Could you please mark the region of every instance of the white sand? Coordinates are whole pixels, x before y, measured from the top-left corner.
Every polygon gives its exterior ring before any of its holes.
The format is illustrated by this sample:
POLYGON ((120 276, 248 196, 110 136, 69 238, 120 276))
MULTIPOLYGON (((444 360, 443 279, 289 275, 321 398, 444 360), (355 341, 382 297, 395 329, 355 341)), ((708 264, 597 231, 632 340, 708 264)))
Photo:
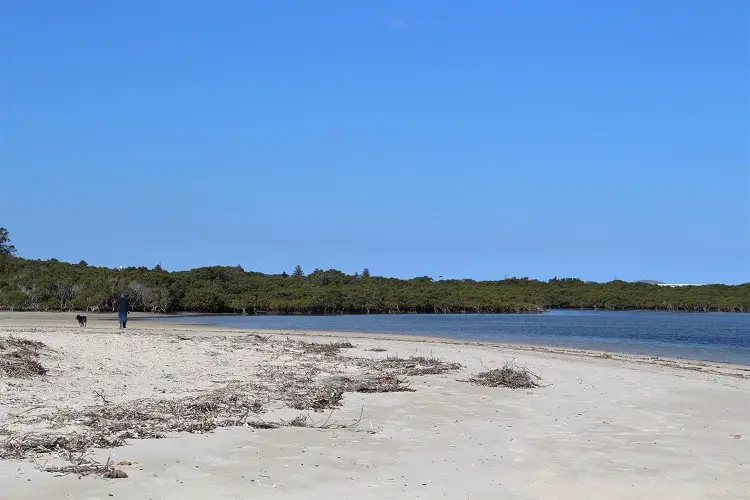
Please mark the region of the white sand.
MULTIPOLYGON (((102 498, 147 499, 501 499, 750 499, 750 369, 746 367, 615 355, 609 360, 594 352, 487 345, 380 335, 304 335, 307 340, 331 341, 331 336, 346 336, 357 346, 343 354, 361 357, 422 354, 459 362, 466 367, 453 374, 412 377, 413 393, 345 394, 343 407, 331 417, 338 422, 352 422, 364 408, 364 420, 353 430, 229 428, 202 435, 181 434, 160 440, 131 440, 127 446, 97 452, 96 457, 130 461, 127 479, 60 477, 38 470, 33 461, 0 460, 0 499, 102 498), (479 387, 458 380, 511 359, 537 372, 547 386, 529 391, 479 387), (365 351, 373 347, 386 348, 384 353, 365 351)), ((232 339, 248 335, 246 331, 132 321, 126 333, 120 332, 111 317, 91 317, 87 329, 78 328, 72 314, 0 314, 0 336, 13 335, 45 342, 53 351, 43 353, 42 362, 50 371, 44 379, 24 380, 0 378, 0 426, 14 427, 15 415, 98 404, 97 390, 116 403, 144 397, 174 397, 216 388, 232 380, 251 380, 270 360, 263 350, 238 347, 232 339)), ((299 414, 277 404, 263 417, 270 420, 299 414)))

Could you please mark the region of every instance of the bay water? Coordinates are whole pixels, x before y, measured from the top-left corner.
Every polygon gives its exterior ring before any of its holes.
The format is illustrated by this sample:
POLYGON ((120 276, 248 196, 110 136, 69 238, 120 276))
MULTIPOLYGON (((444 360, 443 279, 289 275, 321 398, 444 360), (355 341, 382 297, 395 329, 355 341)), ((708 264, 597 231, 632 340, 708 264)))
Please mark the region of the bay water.
POLYGON ((592 349, 656 356, 663 356, 750 365, 750 314, 734 313, 679 313, 644 311, 613 312, 568 310, 552 310, 542 314, 444 315, 353 315, 327 316, 236 316, 228 315, 161 318, 156 321, 182 322, 239 328, 288 331, 294 330, 313 331, 331 331, 420 335, 458 339, 592 349))

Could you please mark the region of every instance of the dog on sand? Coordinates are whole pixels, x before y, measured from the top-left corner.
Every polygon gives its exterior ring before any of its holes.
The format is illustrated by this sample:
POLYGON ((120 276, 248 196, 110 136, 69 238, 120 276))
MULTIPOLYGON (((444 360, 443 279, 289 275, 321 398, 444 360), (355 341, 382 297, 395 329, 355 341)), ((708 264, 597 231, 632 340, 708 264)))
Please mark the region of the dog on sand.
POLYGON ((87 323, 87 317, 84 315, 76 315, 76 319, 78 322, 80 327, 85 327, 87 323))

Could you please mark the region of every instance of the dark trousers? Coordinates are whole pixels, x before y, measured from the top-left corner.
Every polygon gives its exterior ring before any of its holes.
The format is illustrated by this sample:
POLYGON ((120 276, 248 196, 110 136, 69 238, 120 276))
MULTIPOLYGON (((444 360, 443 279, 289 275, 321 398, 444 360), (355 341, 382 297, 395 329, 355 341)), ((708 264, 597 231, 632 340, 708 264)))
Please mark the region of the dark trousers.
POLYGON ((125 328, 127 323, 127 312, 118 312, 118 316, 119 322, 121 328, 125 328))

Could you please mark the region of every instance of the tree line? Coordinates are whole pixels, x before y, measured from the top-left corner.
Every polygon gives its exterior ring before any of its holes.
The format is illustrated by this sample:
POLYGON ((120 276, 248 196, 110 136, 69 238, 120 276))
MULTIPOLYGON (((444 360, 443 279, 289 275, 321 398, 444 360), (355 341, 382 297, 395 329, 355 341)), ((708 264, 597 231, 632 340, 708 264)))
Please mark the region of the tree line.
POLYGON ((129 294, 134 310, 161 313, 191 312, 261 314, 345 314, 420 313, 534 313, 553 308, 570 309, 702 311, 750 312, 750 284, 732 286, 712 285, 673 288, 644 283, 617 281, 599 283, 570 278, 542 281, 525 278, 512 278, 499 281, 443 280, 421 277, 407 280, 372 276, 368 269, 351 276, 335 269, 325 270, 317 269, 307 275, 298 265, 291 274, 266 274, 244 270, 241 266, 217 266, 170 272, 160 268, 132 267, 117 269, 89 266, 84 260, 76 264, 50 260, 34 260, 16 257, 5 232, 0 231, 0 310, 59 311, 79 310, 94 312, 110 311, 121 293, 129 294))

